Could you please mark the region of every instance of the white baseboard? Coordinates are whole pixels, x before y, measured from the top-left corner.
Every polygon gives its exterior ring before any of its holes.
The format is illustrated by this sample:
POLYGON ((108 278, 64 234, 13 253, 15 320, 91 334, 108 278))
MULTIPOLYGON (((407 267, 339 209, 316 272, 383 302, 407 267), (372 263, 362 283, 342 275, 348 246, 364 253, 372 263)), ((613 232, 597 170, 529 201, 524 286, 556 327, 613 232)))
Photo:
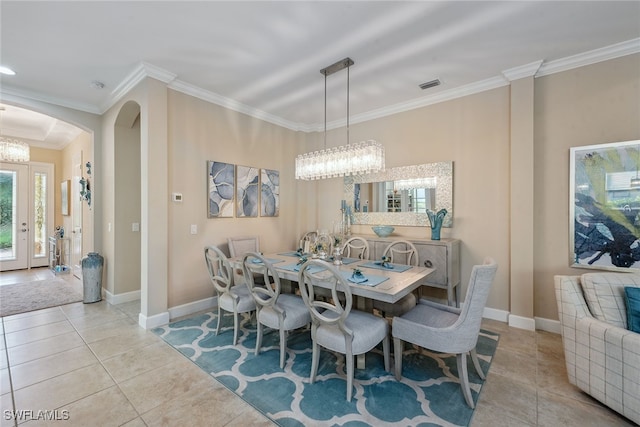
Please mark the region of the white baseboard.
POLYGON ((129 292, 118 294, 113 294, 105 289, 104 291, 108 303, 115 305, 133 301, 141 299, 141 292, 140 290, 129 292))
POLYGON ((147 317, 141 313, 139 315, 139 320, 138 322, 141 327, 145 329, 150 329, 168 324, 170 319, 169 313, 168 311, 159 314, 147 317))
POLYGON ((508 322, 509 314, 509 312, 502 310, 501 310, 485 307, 483 314, 483 318, 494 320, 506 323, 508 322))
POLYGON ((212 309, 212 308, 217 306, 217 296, 208 298, 181 305, 169 308, 170 319, 172 320, 177 318, 186 316, 203 311, 212 309))
POLYGON ((508 324, 513 327, 526 330, 535 331, 536 327, 536 321, 532 318, 528 318, 511 314, 510 314, 508 318, 508 324))
POLYGON ((560 321, 536 317, 535 320, 536 329, 545 331, 558 334, 561 334, 561 326, 560 321))

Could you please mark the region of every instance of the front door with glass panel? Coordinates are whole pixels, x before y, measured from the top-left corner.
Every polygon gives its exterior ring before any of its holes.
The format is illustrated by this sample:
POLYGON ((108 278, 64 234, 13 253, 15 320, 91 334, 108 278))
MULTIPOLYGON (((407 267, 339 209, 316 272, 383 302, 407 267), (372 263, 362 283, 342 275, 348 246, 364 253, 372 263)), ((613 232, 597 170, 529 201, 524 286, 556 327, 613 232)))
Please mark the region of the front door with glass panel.
POLYGON ((28 200, 29 188, 28 184, 29 172, 28 165, 18 164, 2 163, 0 167, 0 271, 28 268, 28 244, 29 238, 28 219, 28 200))
POLYGON ((53 219, 53 165, 37 163, 29 164, 0 163, 0 267, 2 271, 44 266, 48 265, 48 248, 47 241, 52 229, 53 219))

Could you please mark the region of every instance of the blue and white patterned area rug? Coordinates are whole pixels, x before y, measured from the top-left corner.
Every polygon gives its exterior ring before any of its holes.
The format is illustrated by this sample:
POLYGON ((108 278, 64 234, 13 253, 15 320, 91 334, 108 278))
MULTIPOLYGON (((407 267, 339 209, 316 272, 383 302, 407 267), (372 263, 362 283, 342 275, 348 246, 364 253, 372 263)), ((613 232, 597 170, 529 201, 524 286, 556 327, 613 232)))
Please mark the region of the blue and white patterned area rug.
MULTIPOLYGON (((346 366, 342 355, 323 350, 321 354, 318 375, 314 384, 309 383, 311 356, 311 337, 308 328, 289 333, 288 352, 284 370, 279 369, 279 343, 277 331, 266 329, 261 354, 254 353, 256 335, 255 316, 242 316, 238 345, 232 345, 233 331, 233 317, 225 313, 220 334, 216 337, 217 313, 206 313, 154 329, 155 333, 232 391, 281 426, 405 426, 426 425, 435 426, 468 425, 474 412, 466 405, 457 377, 456 357, 452 355, 433 353, 405 344, 402 381, 398 383, 393 374, 384 371, 382 349, 375 349, 366 355, 366 369, 355 371, 353 398, 351 402, 346 402, 346 366)), ((499 335, 482 330, 476 350, 483 370, 487 374, 498 342, 499 335)), ((476 402, 483 383, 470 362, 468 369, 473 398, 476 402)))

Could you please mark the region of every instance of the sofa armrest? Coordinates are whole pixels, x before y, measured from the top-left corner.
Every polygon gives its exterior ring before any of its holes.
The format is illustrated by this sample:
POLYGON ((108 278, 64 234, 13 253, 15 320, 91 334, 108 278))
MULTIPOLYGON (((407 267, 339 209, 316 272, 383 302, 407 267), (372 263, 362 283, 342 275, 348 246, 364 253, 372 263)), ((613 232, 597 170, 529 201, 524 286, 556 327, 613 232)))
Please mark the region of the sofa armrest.
POLYGON ((598 400, 637 423, 640 423, 640 335, 622 328, 594 318, 589 311, 581 289, 580 276, 554 276, 555 286, 567 372, 569 381, 598 400))

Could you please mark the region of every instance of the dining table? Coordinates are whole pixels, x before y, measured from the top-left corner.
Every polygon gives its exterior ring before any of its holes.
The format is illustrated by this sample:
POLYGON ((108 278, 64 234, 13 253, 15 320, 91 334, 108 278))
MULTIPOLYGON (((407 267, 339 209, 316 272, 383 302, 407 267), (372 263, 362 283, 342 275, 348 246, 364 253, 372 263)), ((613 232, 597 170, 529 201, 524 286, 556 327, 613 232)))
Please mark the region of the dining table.
MULTIPOLYGON (((392 303, 396 302, 422 285, 428 276, 434 272, 435 268, 387 263, 380 260, 367 260, 352 258, 342 258, 341 263, 336 265, 331 258, 326 258, 326 262, 334 264, 346 280, 354 297, 354 305, 356 309, 369 312, 373 312, 373 301, 376 300, 392 303), (359 283, 349 280, 353 275, 354 269, 358 269, 366 280, 359 283)), ((283 252, 264 254, 263 256, 273 267, 280 279, 284 279, 283 292, 293 292, 293 285, 297 284, 301 259, 304 255, 295 251, 283 251, 283 252), (286 287, 287 280, 292 286, 286 287)), ((362 370, 365 366, 364 355, 359 355, 357 359, 357 367, 362 370)), ((237 268, 242 268, 243 257, 237 257, 232 260, 237 268)))

